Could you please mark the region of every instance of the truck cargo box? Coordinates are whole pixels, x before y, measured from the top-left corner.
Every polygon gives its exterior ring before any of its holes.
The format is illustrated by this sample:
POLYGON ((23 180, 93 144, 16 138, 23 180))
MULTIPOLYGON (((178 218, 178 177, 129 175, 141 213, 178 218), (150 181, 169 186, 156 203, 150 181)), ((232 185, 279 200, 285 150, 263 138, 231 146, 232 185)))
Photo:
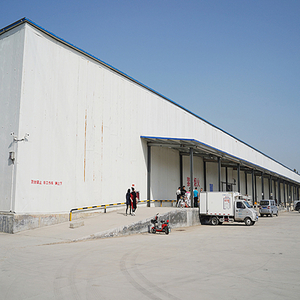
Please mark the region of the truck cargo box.
POLYGON ((200 192, 200 206, 199 210, 200 216, 200 220, 201 224, 209 224, 213 225, 222 224, 228 222, 245 222, 246 226, 254 225, 258 219, 258 215, 257 211, 253 209, 247 200, 249 197, 236 192, 200 192))
POLYGON ((233 216, 234 214, 234 203, 235 197, 239 197, 239 193, 233 192, 203 192, 205 193, 200 193, 200 214, 211 215, 216 215, 233 216))

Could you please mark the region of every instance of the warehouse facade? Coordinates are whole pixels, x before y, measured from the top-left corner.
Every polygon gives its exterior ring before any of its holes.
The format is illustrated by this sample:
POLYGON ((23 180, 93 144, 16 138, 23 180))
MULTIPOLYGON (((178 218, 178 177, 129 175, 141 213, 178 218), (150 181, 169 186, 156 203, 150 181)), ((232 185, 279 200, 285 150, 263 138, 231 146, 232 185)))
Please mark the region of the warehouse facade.
POLYGON ((285 166, 189 111, 148 87, 100 60, 50 33, 25 17, 0 31, 0 122, 1 126, 0 163, 0 207, 3 232, 7 223, 13 222, 13 231, 42 226, 67 220, 68 213, 72 208, 123 202, 126 191, 133 183, 140 194, 140 200, 158 199, 163 200, 175 199, 175 192, 179 185, 207 190, 235 190, 251 196, 253 202, 270 197, 286 204, 299 197, 300 176, 285 166))

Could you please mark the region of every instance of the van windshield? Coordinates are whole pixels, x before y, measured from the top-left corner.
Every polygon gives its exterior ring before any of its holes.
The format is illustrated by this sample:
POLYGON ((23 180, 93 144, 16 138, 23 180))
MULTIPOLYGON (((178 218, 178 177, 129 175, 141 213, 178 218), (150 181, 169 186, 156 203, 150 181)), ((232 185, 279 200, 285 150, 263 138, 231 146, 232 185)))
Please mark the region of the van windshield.
POLYGON ((260 201, 260 205, 269 205, 269 201, 260 201))
POLYGON ((244 201, 244 204, 247 206, 245 207, 251 208, 251 205, 246 201, 244 201))

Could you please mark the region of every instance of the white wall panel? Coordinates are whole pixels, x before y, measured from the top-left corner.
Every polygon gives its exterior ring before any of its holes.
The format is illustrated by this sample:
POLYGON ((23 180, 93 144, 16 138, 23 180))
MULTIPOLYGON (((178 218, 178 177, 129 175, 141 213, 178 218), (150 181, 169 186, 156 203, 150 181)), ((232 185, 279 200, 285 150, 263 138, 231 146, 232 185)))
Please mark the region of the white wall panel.
POLYGON ((256 180, 257 188, 257 201, 259 204, 260 200, 262 200, 262 187, 261 180, 261 176, 257 176, 256 180))
POLYGON ((26 38, 25 69, 32 71, 24 77, 20 125, 25 131, 30 133, 29 141, 20 148, 19 164, 23 167, 18 174, 19 187, 22 187, 17 195, 17 212, 34 212, 67 211, 74 207, 124 201, 125 190, 134 183, 138 190, 142 188, 141 193, 142 197, 146 198, 146 179, 145 157, 140 137, 140 127, 145 117, 141 110, 144 104, 142 100, 145 90, 138 86, 132 84, 121 76, 106 69, 61 45, 47 38, 42 38, 42 34, 38 33, 38 42, 35 30, 28 26, 26 38), (31 180, 38 180, 43 182, 48 180, 62 182, 60 186, 31 184, 31 180), (39 55, 35 55, 36 47, 39 47, 39 55), (53 59, 49 61, 50 55, 53 59))
POLYGON ((152 157, 151 172, 151 183, 154 188, 151 190, 152 194, 152 199, 167 200, 176 199, 176 191, 179 185, 179 178, 180 174, 179 165, 179 155, 178 151, 172 150, 168 148, 162 147, 152 147, 151 150, 152 157))
POLYGON ((190 186, 189 182, 190 174, 190 158, 187 156, 182 156, 182 173, 183 187, 184 185, 187 191, 190 186))
POLYGON ((232 189, 233 187, 233 191, 237 192, 238 190, 238 179, 237 170, 235 170, 231 168, 230 168, 232 172, 231 173, 231 177, 227 178, 229 179, 227 180, 233 184, 232 189))
POLYGON ((204 188, 204 181, 203 164, 203 159, 200 157, 194 157, 194 187, 198 187, 197 188, 199 192, 201 188, 204 188))
POLYGON ((207 162, 206 165, 206 169, 207 181, 206 179, 207 185, 207 191, 211 191, 211 189, 210 188, 212 184, 213 189, 212 191, 218 191, 218 164, 216 163, 207 162))
MULTIPOLYGON (((126 191, 133 183, 141 193, 142 199, 146 199, 147 157, 146 144, 139 136, 151 136, 193 139, 297 181, 300 182, 298 175, 229 135, 207 123, 127 78, 107 68, 98 62, 61 43, 29 25, 25 24, 26 29, 20 114, 19 134, 30 133, 28 141, 19 144, 17 163, 18 168, 16 180, 16 211, 21 213, 32 212, 54 212, 69 211, 71 208, 124 201, 126 191)), ((179 173, 178 152, 166 149, 152 148, 154 170, 162 163, 167 167, 160 172, 152 174, 152 192, 154 198, 166 199, 173 198, 179 183, 179 173)), ((207 163, 207 191, 211 182, 217 190, 217 163, 207 163)), ((202 172, 203 162, 195 158, 195 177, 203 180, 202 172)), ((184 157, 184 178, 189 177, 189 157, 184 157)), ((22 44, 21 40, 12 32, 12 36, 22 44)))
POLYGON ((18 148, 18 142, 13 142, 13 137, 10 133, 14 132, 15 136, 21 139, 24 135, 24 132, 19 132, 19 116, 20 104, 22 69, 25 29, 24 31, 24 25, 5 33, 0 36, 0 211, 7 211, 14 210, 15 175, 17 170, 17 164, 13 164, 11 160, 9 160, 9 152, 13 151, 17 152, 18 148))
POLYGON ((243 171, 240 171, 240 192, 244 194, 245 194, 246 187, 245 180, 245 176, 243 171))
MULTIPOLYGON (((193 181, 194 189, 196 186, 199 191, 201 187, 204 188, 204 183, 203 162, 203 158, 194 156, 193 159, 194 183, 193 181)), ((190 172, 190 157, 188 156, 183 156, 183 161, 182 159, 183 165, 183 184, 186 188, 187 191, 190 187, 191 185, 190 172)), ((179 179, 178 181, 178 187, 180 184, 179 179)))
POLYGON ((264 199, 270 199, 269 188, 269 180, 268 178, 264 178, 264 199))
MULTIPOLYGON (((254 195, 252 195, 252 174, 247 174, 247 195, 251 195, 252 197, 252 199, 254 199, 254 195)), ((254 181, 253 184, 254 186, 254 181)))

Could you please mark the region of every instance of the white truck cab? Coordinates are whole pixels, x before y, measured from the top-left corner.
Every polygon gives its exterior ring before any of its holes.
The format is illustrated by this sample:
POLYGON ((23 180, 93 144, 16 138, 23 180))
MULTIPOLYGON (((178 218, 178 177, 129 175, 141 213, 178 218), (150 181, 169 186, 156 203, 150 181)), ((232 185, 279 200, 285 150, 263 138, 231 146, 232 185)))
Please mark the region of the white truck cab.
POLYGON ((233 192, 200 192, 200 204, 199 208, 200 220, 202 224, 209 224, 213 225, 222 224, 225 222, 244 222, 247 226, 254 225, 257 220, 258 222, 258 214, 256 210, 246 201, 244 196, 239 193, 233 192))

